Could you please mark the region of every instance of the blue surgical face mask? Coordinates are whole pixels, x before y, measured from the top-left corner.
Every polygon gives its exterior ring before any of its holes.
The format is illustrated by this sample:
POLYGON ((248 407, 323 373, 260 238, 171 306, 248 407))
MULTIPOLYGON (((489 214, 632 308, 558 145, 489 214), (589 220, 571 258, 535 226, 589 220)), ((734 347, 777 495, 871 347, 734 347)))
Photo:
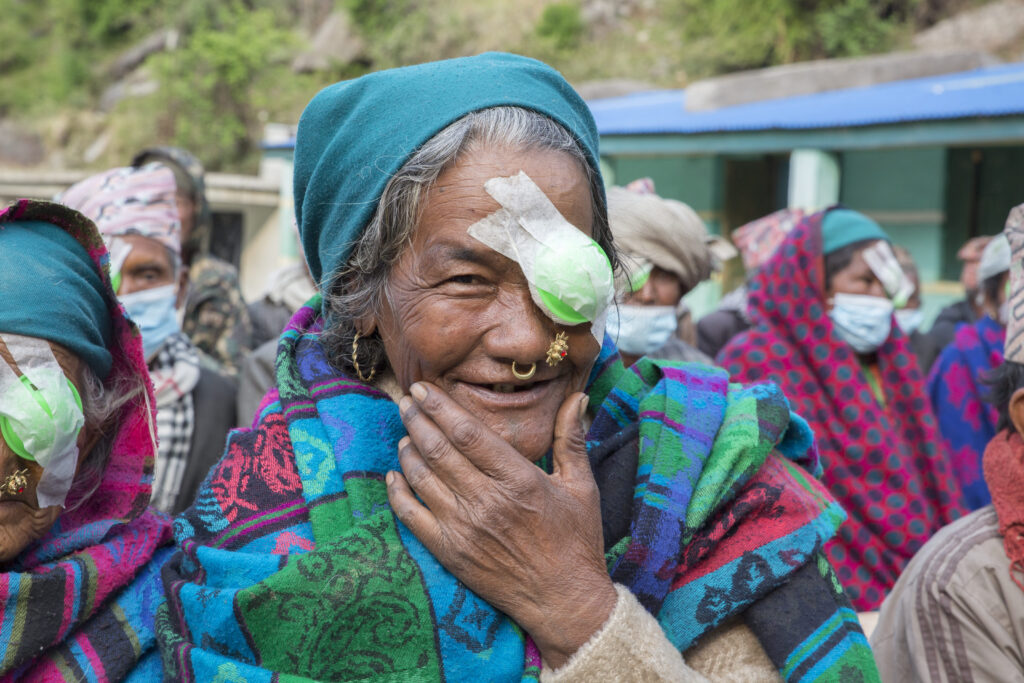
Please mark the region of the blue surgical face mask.
POLYGON ((922 309, 915 309, 903 308, 905 309, 896 310, 894 314, 897 322, 900 328, 906 335, 910 335, 919 329, 924 319, 924 315, 922 309))
POLYGON ((175 307, 177 296, 175 285, 168 285, 130 293, 119 297, 130 319, 139 326, 142 337, 145 359, 150 359, 168 337, 180 331, 180 325, 177 318, 175 307))
POLYGON ((833 296, 833 308, 829 315, 838 336, 848 343, 856 352, 863 354, 875 352, 889 337, 894 309, 892 302, 886 298, 873 296, 838 293, 833 296))
POLYGON ((664 346, 676 329, 677 325, 676 307, 672 306, 644 306, 622 304, 609 307, 606 328, 608 334, 620 350, 630 355, 647 355, 664 346))

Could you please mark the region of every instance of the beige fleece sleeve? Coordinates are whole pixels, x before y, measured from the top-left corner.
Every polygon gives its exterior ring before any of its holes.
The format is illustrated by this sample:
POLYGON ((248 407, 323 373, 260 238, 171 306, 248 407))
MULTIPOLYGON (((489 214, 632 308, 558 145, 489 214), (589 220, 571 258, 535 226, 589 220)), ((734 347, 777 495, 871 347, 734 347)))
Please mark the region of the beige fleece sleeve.
POLYGON ((557 670, 542 669, 541 683, 570 683, 598 681, 677 682, 701 682, 709 680, 687 666, 678 650, 670 642, 653 616, 648 613, 626 587, 616 584, 618 599, 616 605, 605 624, 573 656, 567 663, 557 670))
POLYGON ((781 683, 782 677, 754 634, 740 618, 735 618, 724 623, 710 632, 696 645, 688 649, 685 654, 687 664, 711 680, 718 682, 753 683, 781 683))

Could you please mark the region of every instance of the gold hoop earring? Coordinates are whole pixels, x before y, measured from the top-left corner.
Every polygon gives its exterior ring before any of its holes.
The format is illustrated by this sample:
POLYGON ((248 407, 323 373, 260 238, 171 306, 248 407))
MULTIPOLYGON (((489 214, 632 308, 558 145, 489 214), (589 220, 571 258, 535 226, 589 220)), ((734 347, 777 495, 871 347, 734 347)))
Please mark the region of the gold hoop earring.
POLYGON ((28 482, 26 476, 28 472, 27 468, 15 472, 6 478, 0 487, 0 494, 6 494, 15 495, 23 493, 27 487, 28 482))
POLYGON ((537 363, 532 363, 529 371, 521 374, 516 368, 516 363, 514 360, 512 363, 512 373, 516 379, 523 380, 528 380, 533 377, 536 371, 537 363))
POLYGON ((549 366, 555 366, 563 360, 567 356, 568 348, 568 340, 567 335, 564 331, 558 333, 546 352, 546 361, 549 366))
POLYGON ((354 368, 360 380, 368 384, 373 380, 376 372, 376 368, 373 368, 370 373, 369 377, 365 377, 360 369, 357 357, 357 343, 360 335, 357 331, 353 339, 351 359, 354 368))

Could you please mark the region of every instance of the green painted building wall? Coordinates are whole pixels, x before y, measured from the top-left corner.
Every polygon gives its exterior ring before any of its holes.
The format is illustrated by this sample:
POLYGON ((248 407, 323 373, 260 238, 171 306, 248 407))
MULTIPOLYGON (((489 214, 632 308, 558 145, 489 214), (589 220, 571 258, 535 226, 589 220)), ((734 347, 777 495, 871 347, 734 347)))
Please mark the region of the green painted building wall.
POLYGON ((605 167, 611 171, 610 177, 606 178, 606 184, 625 185, 634 180, 645 177, 652 178, 659 195, 681 201, 692 207, 704 220, 712 232, 720 233, 720 213, 722 201, 722 166, 720 158, 712 156, 690 156, 623 155, 604 157, 605 167))
POLYGON ((840 159, 841 169, 840 201, 850 208, 866 213, 877 221, 892 237, 895 242, 907 248, 915 258, 923 281, 940 280, 944 270, 943 235, 945 216, 946 149, 939 147, 925 148, 862 150, 843 152, 840 159))

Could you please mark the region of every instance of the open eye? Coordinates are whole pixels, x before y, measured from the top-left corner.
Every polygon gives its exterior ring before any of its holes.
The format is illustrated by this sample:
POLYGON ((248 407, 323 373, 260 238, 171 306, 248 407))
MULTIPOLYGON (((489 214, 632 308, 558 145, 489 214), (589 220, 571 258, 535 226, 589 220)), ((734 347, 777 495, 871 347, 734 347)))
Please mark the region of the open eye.
POLYGON ((446 282, 449 283, 469 285, 478 284, 482 283, 480 276, 469 274, 461 274, 449 278, 446 282))

